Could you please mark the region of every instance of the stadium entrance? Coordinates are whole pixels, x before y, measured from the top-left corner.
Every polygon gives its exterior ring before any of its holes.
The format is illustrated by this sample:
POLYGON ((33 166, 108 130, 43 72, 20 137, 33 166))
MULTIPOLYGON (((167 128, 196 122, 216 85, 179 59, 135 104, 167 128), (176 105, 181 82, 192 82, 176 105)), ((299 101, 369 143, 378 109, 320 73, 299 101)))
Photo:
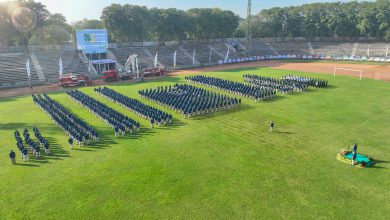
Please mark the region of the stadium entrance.
POLYGON ((116 61, 108 58, 107 52, 108 46, 108 37, 106 29, 87 29, 83 30, 76 30, 77 48, 79 50, 81 50, 88 60, 89 68, 89 72, 92 72, 92 68, 97 71, 95 73, 101 74, 105 71, 111 70, 115 70, 116 61))

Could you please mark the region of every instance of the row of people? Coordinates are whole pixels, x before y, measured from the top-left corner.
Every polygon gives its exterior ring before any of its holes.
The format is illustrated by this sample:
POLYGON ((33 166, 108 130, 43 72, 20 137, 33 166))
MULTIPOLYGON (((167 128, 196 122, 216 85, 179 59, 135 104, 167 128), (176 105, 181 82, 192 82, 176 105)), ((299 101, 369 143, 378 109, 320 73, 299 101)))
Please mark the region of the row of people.
POLYGON ((44 94, 42 95, 36 95, 38 96, 33 95, 33 101, 37 104, 40 109, 48 114, 48 115, 56 124, 59 127, 70 137, 75 140, 79 146, 90 143, 90 140, 97 141, 99 140, 99 133, 84 121, 80 119, 71 113, 60 104, 52 99, 48 95, 44 94))
POLYGON ((83 93, 78 90, 70 90, 66 92, 74 101, 80 104, 85 108, 89 109, 95 116, 99 118, 113 128, 115 132, 115 137, 118 137, 121 133, 123 137, 127 132, 132 133, 139 130, 140 126, 140 123, 117 111, 83 93))
MULTIPOLYGON (((23 141, 18 130, 15 130, 14 132, 15 142, 16 140, 16 145, 21 155, 22 160, 24 161, 28 161, 28 149, 24 146, 23 141)), ((12 158, 10 153, 10 157, 13 164, 17 163, 16 162, 15 160, 16 160, 15 154, 12 150, 11 152, 13 152, 14 157, 12 158)))
POLYGON ((41 156, 40 149, 41 149, 39 144, 35 143, 30 137, 30 135, 27 129, 25 128, 23 132, 23 134, 25 142, 32 153, 36 158, 40 158, 41 156))
POLYGON ((174 86, 170 86, 160 87, 153 89, 148 89, 139 91, 140 96, 142 97, 158 103, 161 105, 168 107, 184 115, 184 117, 189 117, 197 115, 205 114, 209 112, 234 108, 241 103, 241 99, 234 98, 219 94, 203 89, 193 86, 185 84, 175 84, 174 86))
POLYGON ((34 127, 33 130, 35 136, 39 143, 41 147, 45 147, 44 148, 46 155, 49 155, 50 153, 49 143, 46 138, 43 137, 40 132, 38 128, 34 127))
POLYGON ((308 85, 309 84, 305 83, 294 81, 279 79, 268 77, 258 75, 250 74, 244 74, 243 77, 245 82, 258 87, 265 87, 272 88, 283 94, 288 94, 293 92, 294 91, 303 91, 307 89, 308 85))
POLYGON ((327 87, 328 85, 328 81, 323 79, 317 79, 306 77, 294 75, 286 75, 282 77, 283 80, 290 81, 305 83, 309 86, 315 87, 316 88, 320 88, 327 87))
POLYGON ((226 92, 231 92, 236 95, 240 95, 244 97, 253 99, 257 101, 268 99, 274 97, 277 91, 273 88, 267 87, 262 87, 254 86, 243 83, 217 78, 199 75, 196 76, 189 76, 185 77, 186 80, 194 83, 215 88, 224 90, 226 92))
POLYGON ((104 96, 114 102, 118 103, 123 107, 134 112, 140 116, 145 119, 150 120, 151 126, 153 129, 154 124, 160 125, 170 123, 172 122, 172 115, 160 110, 156 108, 145 104, 135 99, 126 96, 106 87, 93 88, 95 92, 104 96))

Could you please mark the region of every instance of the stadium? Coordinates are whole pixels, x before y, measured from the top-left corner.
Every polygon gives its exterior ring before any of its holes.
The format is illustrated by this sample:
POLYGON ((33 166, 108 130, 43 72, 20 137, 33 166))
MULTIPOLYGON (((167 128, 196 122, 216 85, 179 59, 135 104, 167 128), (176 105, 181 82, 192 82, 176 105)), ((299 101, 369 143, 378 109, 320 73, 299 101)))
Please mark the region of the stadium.
POLYGON ((143 6, 124 1, 105 3, 97 19, 83 19, 70 24, 62 14, 51 12, 42 0, 0 1, 0 219, 343 219, 387 219, 390 214, 390 135, 390 0, 337 2, 294 1, 264 8, 258 2, 247 0, 233 6, 243 8, 241 14, 215 1, 219 8, 204 8, 203 0, 180 8, 153 5, 143 6))

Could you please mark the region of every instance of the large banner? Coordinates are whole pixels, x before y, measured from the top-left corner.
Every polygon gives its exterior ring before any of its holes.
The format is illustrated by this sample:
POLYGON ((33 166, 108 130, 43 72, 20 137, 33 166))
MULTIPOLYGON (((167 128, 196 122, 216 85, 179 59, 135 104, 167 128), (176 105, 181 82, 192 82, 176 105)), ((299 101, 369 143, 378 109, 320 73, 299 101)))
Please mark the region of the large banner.
POLYGON ((270 60, 291 59, 300 59, 311 60, 316 59, 316 60, 320 59, 329 60, 342 60, 361 61, 365 61, 386 62, 390 62, 390 57, 368 57, 370 58, 363 56, 364 57, 356 56, 341 56, 319 55, 308 55, 303 54, 294 55, 296 54, 290 55, 292 54, 288 55, 273 55, 257 56, 241 58, 222 60, 218 61, 218 64, 223 65, 221 64, 246 62, 258 60, 270 60))
POLYGON ((105 53, 108 47, 108 41, 107 30, 105 29, 87 29, 83 30, 76 30, 77 48, 79 50, 83 50, 85 54, 98 53, 105 53))

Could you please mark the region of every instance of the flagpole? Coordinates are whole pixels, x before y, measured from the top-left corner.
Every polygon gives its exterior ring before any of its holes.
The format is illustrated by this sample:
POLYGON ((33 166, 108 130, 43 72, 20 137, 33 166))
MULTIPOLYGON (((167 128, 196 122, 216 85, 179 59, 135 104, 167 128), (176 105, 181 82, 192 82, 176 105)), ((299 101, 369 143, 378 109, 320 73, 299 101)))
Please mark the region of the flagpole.
POLYGON ((154 63, 154 67, 157 67, 158 57, 158 52, 157 50, 155 57, 154 63))
POLYGON ((178 50, 175 50, 174 55, 174 67, 176 67, 177 51, 178 50))
POLYGON ((211 64, 212 50, 212 48, 210 48, 209 60, 209 64, 211 64))
POLYGON ((193 56, 193 66, 195 66, 195 59, 196 49, 194 49, 193 56))
POLYGON ((30 59, 28 58, 26 65, 26 69, 28 77, 29 85, 31 93, 32 93, 32 89, 31 74, 30 59))

